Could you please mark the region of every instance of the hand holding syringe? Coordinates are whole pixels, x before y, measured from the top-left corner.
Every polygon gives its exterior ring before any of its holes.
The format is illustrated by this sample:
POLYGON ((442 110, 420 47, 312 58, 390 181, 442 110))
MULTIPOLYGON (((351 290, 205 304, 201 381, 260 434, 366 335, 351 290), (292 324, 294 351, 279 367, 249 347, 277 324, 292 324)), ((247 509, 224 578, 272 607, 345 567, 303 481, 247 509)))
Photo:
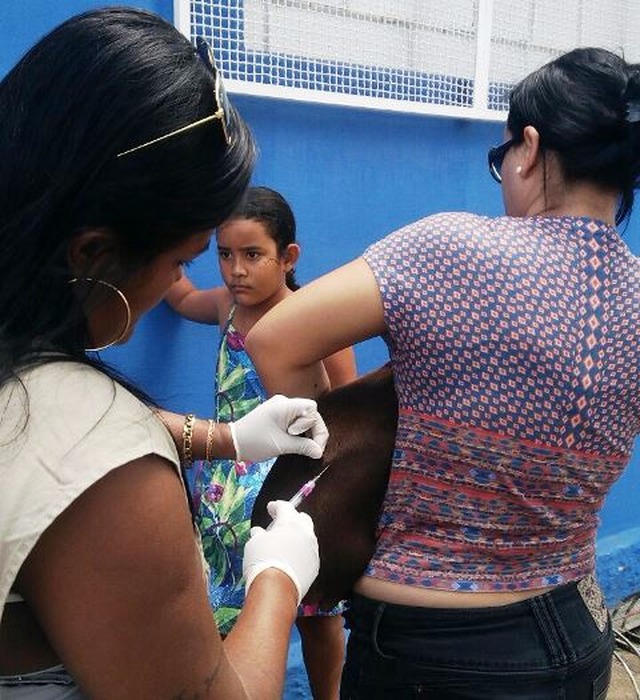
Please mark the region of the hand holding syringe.
MULTIPOLYGON (((318 480, 326 471, 330 465, 328 464, 312 479, 307 481, 303 485, 287 502, 291 503, 295 509, 301 504, 303 500, 309 496, 314 489, 318 480)), ((267 530, 271 529, 273 522, 267 526, 267 530)))

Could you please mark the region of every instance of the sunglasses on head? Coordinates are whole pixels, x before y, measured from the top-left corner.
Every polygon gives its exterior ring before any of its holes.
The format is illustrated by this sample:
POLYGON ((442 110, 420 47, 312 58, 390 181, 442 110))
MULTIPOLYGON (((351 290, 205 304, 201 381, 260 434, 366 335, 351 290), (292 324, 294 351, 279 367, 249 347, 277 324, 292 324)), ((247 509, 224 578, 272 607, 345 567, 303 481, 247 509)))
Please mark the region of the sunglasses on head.
POLYGON ((214 95, 217 108, 211 118, 220 120, 226 144, 231 145, 230 128, 230 121, 231 111, 226 91, 223 82, 220 70, 217 68, 213 52, 211 48, 204 38, 196 37, 196 51, 203 62, 214 76, 214 95))
POLYGON ((226 145, 231 145, 230 127, 231 111, 221 74, 215 63, 213 52, 207 42, 201 37, 196 37, 196 53, 204 64, 214 76, 214 95, 216 108, 213 114, 186 125, 168 133, 119 153, 115 156, 119 158, 140 150, 212 121, 219 119, 226 145))
POLYGON ((512 138, 498 146, 490 148, 488 152, 488 163, 490 174, 497 183, 502 183, 501 171, 504 159, 508 151, 514 144, 514 139, 512 138))

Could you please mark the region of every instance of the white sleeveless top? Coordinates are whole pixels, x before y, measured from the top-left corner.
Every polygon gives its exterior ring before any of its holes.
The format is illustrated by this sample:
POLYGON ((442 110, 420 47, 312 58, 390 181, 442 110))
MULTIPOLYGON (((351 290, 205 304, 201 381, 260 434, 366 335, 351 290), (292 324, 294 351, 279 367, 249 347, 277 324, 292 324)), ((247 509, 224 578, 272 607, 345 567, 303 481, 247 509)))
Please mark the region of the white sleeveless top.
POLYGON ((22 384, 14 380, 0 387, 0 621, 10 591, 20 568, 42 533, 77 497, 113 469, 148 454, 155 454, 166 459, 178 469, 179 457, 171 435, 152 410, 122 386, 92 367, 76 363, 58 361, 21 372, 22 384))

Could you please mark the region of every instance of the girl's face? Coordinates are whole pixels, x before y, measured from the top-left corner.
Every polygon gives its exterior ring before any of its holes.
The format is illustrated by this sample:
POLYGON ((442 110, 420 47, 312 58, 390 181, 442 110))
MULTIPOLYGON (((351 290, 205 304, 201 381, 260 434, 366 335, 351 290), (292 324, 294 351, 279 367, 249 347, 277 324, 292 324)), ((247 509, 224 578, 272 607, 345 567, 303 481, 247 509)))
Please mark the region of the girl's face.
POLYGON ((298 257, 299 249, 296 244, 290 244, 284 252, 279 252, 276 242, 269 234, 264 223, 250 219, 236 219, 223 224, 217 231, 217 244, 220 270, 225 284, 231 293, 235 303, 241 306, 257 306, 269 302, 276 303, 287 295, 286 275, 293 267, 298 257))

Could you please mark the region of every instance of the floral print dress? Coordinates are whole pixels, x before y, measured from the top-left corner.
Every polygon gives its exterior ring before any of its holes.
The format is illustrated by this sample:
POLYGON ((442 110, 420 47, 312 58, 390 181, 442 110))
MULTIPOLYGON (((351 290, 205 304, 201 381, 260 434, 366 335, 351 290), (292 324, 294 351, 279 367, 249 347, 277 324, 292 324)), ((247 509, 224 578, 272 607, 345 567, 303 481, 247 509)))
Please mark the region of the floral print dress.
MULTIPOLYGON (((259 491, 275 459, 262 462, 246 462, 231 460, 214 460, 210 462, 195 462, 192 483, 192 492, 197 525, 201 534, 205 558, 210 568, 209 597, 221 635, 228 634, 239 614, 244 601, 244 579, 242 575, 242 554, 249 536, 251 513, 259 491)), ((215 405, 216 421, 230 422, 241 418, 266 399, 266 393, 253 364, 244 347, 244 337, 233 326, 234 307, 232 308, 221 338, 217 361, 215 405)), ((304 615, 323 615, 313 606, 302 606, 300 612, 304 615)), ((340 613, 342 608, 336 608, 328 614, 340 613)))
MULTIPOLYGON (((209 596, 219 630, 223 634, 227 634, 235 622, 244 601, 244 579, 242 575, 242 553, 249 536, 251 513, 256 497, 275 459, 264 462, 244 462, 232 460, 217 460, 195 463, 192 490, 197 525, 200 530, 205 558, 210 566, 209 596)), ((218 422, 230 422, 241 418, 266 399, 266 395, 252 362, 244 348, 244 337, 233 327, 233 308, 221 337, 216 373, 215 416, 218 422)))

